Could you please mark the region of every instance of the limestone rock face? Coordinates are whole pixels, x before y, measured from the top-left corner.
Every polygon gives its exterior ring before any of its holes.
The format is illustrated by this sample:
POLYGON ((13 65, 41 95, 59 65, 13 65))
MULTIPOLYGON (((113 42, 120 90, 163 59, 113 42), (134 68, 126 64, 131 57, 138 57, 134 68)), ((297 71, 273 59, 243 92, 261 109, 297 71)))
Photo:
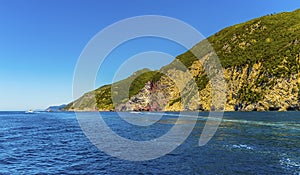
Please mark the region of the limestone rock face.
POLYGON ((163 91, 164 87, 163 85, 159 84, 154 84, 150 81, 145 84, 145 85, 140 91, 138 94, 134 96, 128 101, 124 104, 119 105, 117 108, 118 111, 160 111, 164 110, 164 106, 165 106, 168 100, 167 95, 169 94, 163 91))
MULTIPOLYGON (((299 98, 298 94, 299 90, 299 74, 295 75, 291 75, 287 78, 282 78, 268 77, 261 72, 262 68, 262 63, 257 63, 251 66, 247 65, 243 67, 235 67, 224 69, 224 75, 227 85, 227 102, 225 108, 226 111, 233 111, 237 110, 244 111, 264 111, 277 110, 282 111, 299 109, 299 98), (264 85, 257 84, 258 78, 266 80, 264 85)), ((186 86, 184 81, 176 83, 166 76, 164 76, 154 85, 148 82, 142 90, 137 95, 133 97, 120 108, 117 110, 135 110, 166 111, 198 110, 211 111, 212 92, 211 83, 209 82, 204 89, 199 90, 199 97, 198 101, 190 100, 188 109, 186 109, 181 100, 181 92, 178 90, 184 86, 188 89, 190 87, 186 86)), ((178 81, 184 79, 182 72, 175 70, 169 70, 168 73, 176 76, 178 81)), ((199 73, 203 73, 203 71, 195 69, 196 65, 200 65, 197 61, 193 66, 192 73, 194 77, 199 73)))

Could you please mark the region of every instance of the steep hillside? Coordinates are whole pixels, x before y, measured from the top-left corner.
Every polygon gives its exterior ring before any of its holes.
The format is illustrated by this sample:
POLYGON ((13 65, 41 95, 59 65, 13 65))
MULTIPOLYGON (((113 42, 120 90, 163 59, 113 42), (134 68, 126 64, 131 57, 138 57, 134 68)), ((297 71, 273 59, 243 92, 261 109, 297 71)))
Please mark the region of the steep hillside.
MULTIPOLYGON (((300 85, 300 10, 292 12, 270 15, 259 18, 240 24, 226 28, 212 36, 208 38, 208 40, 218 56, 221 62, 228 88, 227 94, 227 104, 225 110, 231 111, 236 110, 244 110, 248 111, 257 110, 261 111, 270 110, 292 110, 299 109, 300 85)), ((188 51, 175 59, 173 63, 162 68, 163 74, 147 70, 143 70, 124 80, 113 85, 104 86, 92 92, 88 93, 76 101, 68 105, 65 109, 70 110, 149 110, 154 111, 165 110, 169 111, 192 110, 210 110, 211 102, 211 83, 203 68, 202 62, 194 56, 192 52, 188 51), (174 65, 178 60, 187 67, 193 76, 198 87, 199 95, 199 101, 191 100, 187 108, 182 103, 181 95, 179 90, 181 85, 176 84, 169 76, 184 77, 183 70, 179 67, 174 65), (115 106, 113 106, 111 95, 111 86, 113 92, 123 93, 115 88, 129 86, 129 94, 117 95, 119 99, 115 100, 115 106)), ((202 48, 204 42, 200 42, 190 50, 202 48)), ((189 90, 191 86, 185 84, 185 89, 189 90)), ((207 56, 204 50, 203 57, 207 56)))

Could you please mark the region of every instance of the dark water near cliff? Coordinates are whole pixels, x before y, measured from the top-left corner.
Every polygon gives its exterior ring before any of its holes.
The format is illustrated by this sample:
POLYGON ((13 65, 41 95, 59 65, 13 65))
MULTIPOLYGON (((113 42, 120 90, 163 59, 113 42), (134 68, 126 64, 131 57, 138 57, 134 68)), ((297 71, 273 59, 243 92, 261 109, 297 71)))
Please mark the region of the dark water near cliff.
MULTIPOLYGON (((300 112, 288 112, 282 113, 276 112, 260 113, 256 112, 244 113, 240 112, 232 113, 225 113, 223 121, 214 137, 207 145, 199 147, 198 142, 205 120, 199 119, 191 135, 185 142, 172 152, 155 160, 136 162, 127 161, 112 157, 97 149, 84 135, 78 124, 74 113, 43 113, 26 114, 22 112, 0 112, 0 174, 299 174, 300 170, 300 112)), ((115 113, 103 113, 104 118, 113 128, 115 132, 125 137, 143 140, 145 135, 153 137, 161 135, 170 129, 174 123, 175 115, 167 115, 156 125, 156 129, 148 130, 153 133, 146 133, 138 128, 128 125, 117 117, 115 113)), ((200 113, 202 117, 208 113, 200 113)))

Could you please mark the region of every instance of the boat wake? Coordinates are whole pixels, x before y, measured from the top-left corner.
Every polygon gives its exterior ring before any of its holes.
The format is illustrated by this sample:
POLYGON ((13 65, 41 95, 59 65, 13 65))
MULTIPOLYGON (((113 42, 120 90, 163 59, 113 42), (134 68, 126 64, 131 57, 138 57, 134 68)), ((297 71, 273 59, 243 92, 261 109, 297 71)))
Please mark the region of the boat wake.
MULTIPOLYGON (((288 130, 300 130, 300 125, 299 123, 283 122, 274 122, 256 121, 252 120, 234 119, 229 119, 223 118, 222 121, 222 123, 234 123, 250 125, 267 126, 280 128, 288 130)), ((172 116, 177 117, 172 119, 173 120, 175 120, 180 114, 178 113, 172 113, 154 112, 140 112, 137 114, 151 115, 155 115, 172 116)), ((202 121, 206 121, 208 118, 208 116, 200 116, 196 114, 198 113, 189 113, 185 114, 181 114, 183 116, 187 118, 193 118, 202 121)))

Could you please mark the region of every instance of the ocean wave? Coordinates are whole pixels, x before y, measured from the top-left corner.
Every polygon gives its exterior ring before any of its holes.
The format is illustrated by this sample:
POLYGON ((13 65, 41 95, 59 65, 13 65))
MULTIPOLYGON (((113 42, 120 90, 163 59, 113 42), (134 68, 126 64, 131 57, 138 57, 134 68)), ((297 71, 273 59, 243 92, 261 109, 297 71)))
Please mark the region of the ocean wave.
POLYGON ((226 145, 226 147, 229 147, 231 149, 243 149, 250 150, 254 150, 254 147, 244 144, 236 144, 232 145, 226 145))
POLYGON ((284 156, 279 160, 280 165, 285 169, 288 170, 293 170, 297 171, 293 173, 297 174, 300 174, 300 162, 299 158, 298 161, 292 158, 291 158, 284 156))

